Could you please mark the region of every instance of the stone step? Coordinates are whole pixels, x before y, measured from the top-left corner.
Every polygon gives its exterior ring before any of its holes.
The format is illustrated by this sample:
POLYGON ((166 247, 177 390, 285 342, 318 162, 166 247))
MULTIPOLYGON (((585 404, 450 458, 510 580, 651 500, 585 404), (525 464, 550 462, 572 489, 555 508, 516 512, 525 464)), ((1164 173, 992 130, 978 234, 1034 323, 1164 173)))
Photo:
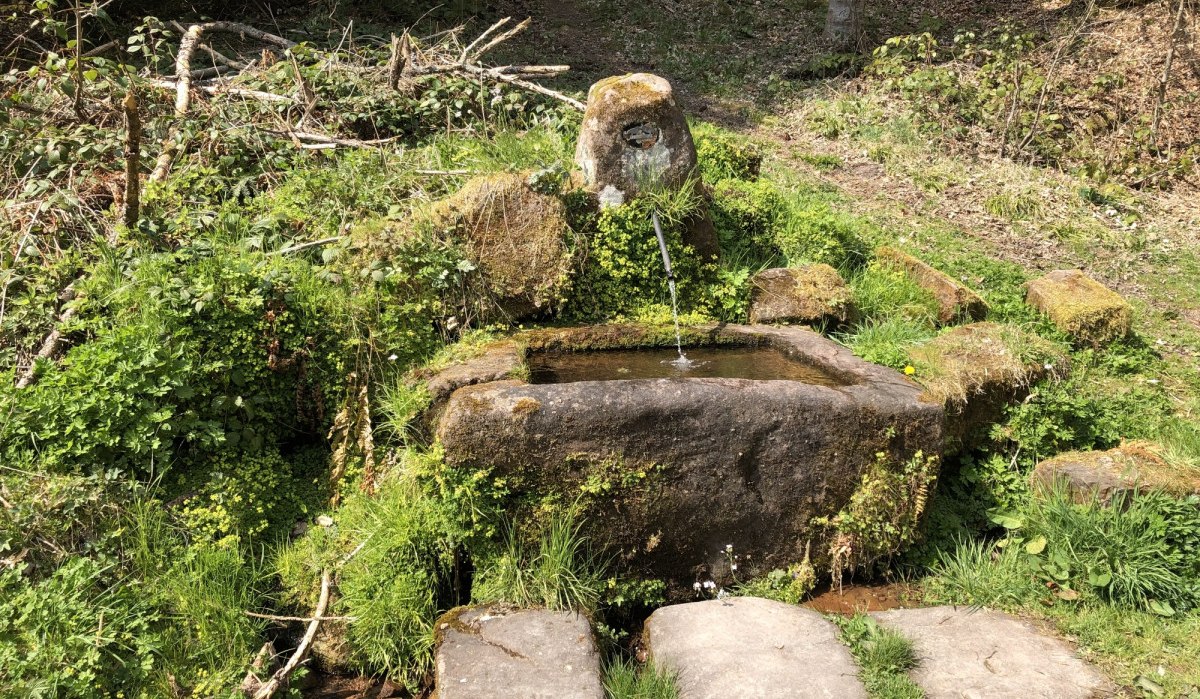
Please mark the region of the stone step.
POLYGON ((924 691, 927 699, 1096 699, 1114 696, 1117 690, 1101 673, 1078 657, 1067 642, 1042 633, 1029 623, 997 611, 959 607, 932 607, 916 609, 901 609, 872 613, 881 626, 897 630, 913 642, 919 664, 911 673, 911 677, 924 691))
POLYGON ((513 608, 499 604, 453 610, 437 623, 436 686, 438 699, 604 699, 600 659, 589 621, 577 613, 513 608))
POLYGON ((657 609, 645 623, 644 636, 651 660, 659 667, 677 673, 681 699, 805 699, 812 698, 863 699, 867 696, 850 653, 839 641, 838 629, 814 610, 749 596, 676 605, 657 609))

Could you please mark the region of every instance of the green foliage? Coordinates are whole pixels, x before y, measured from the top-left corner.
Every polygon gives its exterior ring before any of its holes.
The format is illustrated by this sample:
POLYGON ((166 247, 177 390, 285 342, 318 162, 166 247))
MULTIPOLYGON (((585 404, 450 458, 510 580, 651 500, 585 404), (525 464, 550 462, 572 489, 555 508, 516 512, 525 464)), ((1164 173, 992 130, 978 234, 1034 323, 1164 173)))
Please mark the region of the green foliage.
POLYGON ((321 570, 338 570, 338 596, 329 613, 355 617, 344 629, 352 665, 365 671, 386 673, 391 679, 415 689, 432 664, 433 625, 439 613, 452 605, 460 591, 452 587, 456 551, 469 536, 470 515, 457 507, 460 500, 438 497, 421 484, 421 476, 437 468, 441 454, 408 451, 397 470, 384 476, 375 495, 352 493, 335 513, 333 527, 313 527, 304 537, 283 548, 275 559, 286 601, 310 612, 318 593, 321 570))
POLYGON ((771 599, 791 604, 800 604, 816 584, 816 573, 807 556, 804 560, 785 569, 775 569, 763 576, 746 582, 738 586, 737 594, 753 597, 771 599))
MULTIPOLYGON (((932 293, 917 284, 911 276, 899 270, 872 263, 851 277, 848 282, 853 292, 856 305, 865 319, 880 321, 901 319, 915 326, 931 326, 939 311, 938 303, 932 293)), ((896 329, 900 326, 889 326, 896 329)))
POLYGON ((1091 368, 1077 368, 1067 381, 1038 386, 1027 401, 1008 409, 1006 423, 993 429, 993 437, 1020 452, 1020 463, 1026 471, 1039 460, 1066 451, 1111 448, 1123 439, 1154 436, 1155 428, 1166 418, 1169 407, 1157 389, 1117 380, 1091 368))
POLYGON ((138 689, 148 683, 155 664, 155 653, 160 640, 151 630, 157 619, 142 590, 133 584, 111 584, 112 567, 84 557, 71 557, 48 577, 32 584, 23 579, 25 566, 0 569, 0 675, 6 679, 0 694, 12 696, 94 697, 110 691, 125 691, 135 696, 138 689))
POLYGON ((1014 511, 993 511, 993 519, 1009 530, 1009 535, 997 544, 960 540, 940 554, 925 587, 928 595, 937 601, 968 604, 1011 606, 1039 599, 1048 604, 1099 601, 1127 609, 1144 610, 1167 616, 1194 608, 1200 599, 1200 496, 1181 499, 1158 493, 1134 494, 1106 505, 1096 501, 1076 502, 1067 490, 1059 488, 1029 499, 1014 511))
POLYGON ((861 671, 860 676, 871 699, 921 699, 926 695, 908 676, 907 672, 917 665, 917 658, 911 641, 897 631, 882 627, 871 617, 864 614, 856 614, 851 617, 831 617, 840 630, 842 642, 848 646, 861 671))
POLYGON ((752 182, 758 178, 763 158, 763 149, 760 144, 744 135, 731 132, 706 122, 692 122, 690 126, 695 144, 702 180, 707 184, 714 184, 722 180, 732 179, 752 182))
POLYGON ((0 496, 6 504, 0 508, 0 557, 19 557, 24 564, 26 578, 39 578, 51 573, 69 556, 98 551, 110 551, 120 517, 120 510, 116 503, 128 495, 129 485, 97 475, 85 476, 40 474, 7 471, 0 467, 0 496))
POLYGON ((937 478, 938 457, 925 455, 919 451, 906 462, 899 464, 892 463, 886 453, 880 452, 864 474, 849 503, 835 517, 814 519, 813 524, 833 530, 830 542, 831 571, 836 578, 844 571, 868 570, 877 563, 893 556, 917 539, 921 520, 931 490, 937 478))
POLYGON ((286 458, 272 449, 257 453, 226 452, 209 462, 202 462, 180 478, 179 489, 188 493, 177 512, 180 521, 196 540, 210 541, 218 546, 236 546, 278 535, 289 530, 294 522, 305 517, 329 492, 327 477, 329 454, 322 446, 286 458))
POLYGON ((552 517, 538 537, 536 548, 528 546, 520 533, 510 528, 504 548, 500 555, 479 573, 472 594, 480 602, 503 601, 526 607, 542 607, 555 610, 573 610, 590 613, 596 610, 604 586, 603 565, 590 550, 577 514, 572 508, 552 517))
POLYGON ((1096 501, 1076 503, 1069 492, 1060 488, 1032 499, 1017 521, 1005 522, 1021 536, 1010 537, 1010 545, 1022 547, 1029 570, 1042 579, 1064 589, 1091 591, 1110 603, 1169 615, 1195 607, 1200 599, 1200 496, 1182 500, 1160 493, 1138 494, 1116 499, 1110 506, 1096 501))
POLYGON ((898 369, 902 369, 910 364, 908 348, 934 337, 935 331, 929 323, 915 323, 902 317, 893 317, 882 320, 868 320, 858 325, 850 332, 837 335, 836 339, 848 347, 858 356, 870 362, 898 369))
POLYGON ((747 181, 739 179, 722 179, 713 186, 710 212, 721 248, 722 256, 731 258, 748 267, 767 267, 781 259, 774 240, 775 229, 782 214, 783 201, 775 184, 767 180, 747 181))
POLYGON ((604 685, 607 699, 678 699, 679 692, 674 675, 657 669, 651 664, 639 665, 622 657, 608 663, 605 668, 604 685))
MULTIPOLYGON (((691 247, 682 242, 688 219, 697 212, 701 202, 693 187, 684 187, 677 191, 639 197, 623 205, 605 208, 595 219, 595 228, 586 237, 581 267, 562 315, 574 320, 599 320, 633 312, 640 306, 670 301, 666 276, 651 218, 651 211, 658 210, 677 284, 681 311, 703 308, 705 283, 712 273, 713 265, 701 259, 691 247)), ((578 222, 573 228, 581 231, 578 222)))
POLYGON ((776 230, 775 239, 777 245, 790 266, 808 263, 825 263, 837 268, 853 268, 859 266, 867 257, 867 249, 864 240, 870 237, 867 220, 835 210, 819 200, 815 200, 803 193, 790 192, 785 195, 783 213, 776 230))

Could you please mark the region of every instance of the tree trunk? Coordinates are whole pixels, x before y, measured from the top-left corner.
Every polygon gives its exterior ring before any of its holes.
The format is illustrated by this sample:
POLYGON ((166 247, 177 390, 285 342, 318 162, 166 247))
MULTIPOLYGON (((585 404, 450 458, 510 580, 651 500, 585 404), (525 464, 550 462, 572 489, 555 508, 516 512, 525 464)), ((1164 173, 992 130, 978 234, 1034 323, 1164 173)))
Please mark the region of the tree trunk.
POLYGON ((833 42, 837 48, 845 50, 853 48, 857 42, 859 30, 859 9, 858 0, 829 0, 825 31, 825 36, 833 42))

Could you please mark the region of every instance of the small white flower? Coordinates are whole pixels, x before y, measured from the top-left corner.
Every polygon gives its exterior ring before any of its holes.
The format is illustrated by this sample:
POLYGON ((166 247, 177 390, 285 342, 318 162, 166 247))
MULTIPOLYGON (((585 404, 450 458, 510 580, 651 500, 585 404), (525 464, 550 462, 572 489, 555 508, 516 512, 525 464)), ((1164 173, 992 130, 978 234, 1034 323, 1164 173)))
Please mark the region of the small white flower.
POLYGON ((731 553, 733 550, 733 545, 728 543, 725 547, 725 551, 731 553))
POLYGON ((732 563, 731 565, 731 569, 732 571, 736 571, 738 568, 738 567, 737 563, 732 563))
POLYGON ((1044 369, 1048 371, 1053 370, 1054 367, 1052 363, 1045 363, 1044 365, 1044 369))
POLYGON ((1150 379, 1146 382, 1152 385, 1156 385, 1160 383, 1160 380, 1156 379, 1150 379))
POLYGON ((711 580, 706 580, 703 584, 704 589, 711 590, 715 588, 716 586, 715 582, 711 580))
POLYGON ((387 357, 388 361, 395 361, 398 359, 398 355, 394 353, 387 357))
POLYGON ((1166 344, 1165 340, 1160 339, 1156 339, 1155 344, 1159 346, 1162 346, 1166 344))
POLYGON ((694 582, 692 588, 693 586, 694 591, 698 592, 702 589, 702 585, 699 581, 695 581, 697 582, 694 582))
POLYGON ((717 599, 721 600, 725 599, 728 595, 725 590, 722 588, 718 591, 717 595, 717 599))

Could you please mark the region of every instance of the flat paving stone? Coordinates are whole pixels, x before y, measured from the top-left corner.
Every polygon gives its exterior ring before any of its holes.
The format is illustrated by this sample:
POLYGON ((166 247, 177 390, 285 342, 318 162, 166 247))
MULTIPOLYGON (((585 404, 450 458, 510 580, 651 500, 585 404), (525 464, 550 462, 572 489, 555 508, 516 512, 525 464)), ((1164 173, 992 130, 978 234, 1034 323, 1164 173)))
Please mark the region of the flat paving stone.
POLYGON ((676 605, 657 609, 645 623, 644 632, 651 660, 659 667, 677 673, 681 699, 806 699, 811 698, 866 699, 867 695, 858 676, 858 670, 848 650, 840 643, 837 628, 814 610, 749 596, 676 605))
POLYGON ((439 643, 436 654, 436 686, 438 699, 604 699, 598 650, 588 620, 577 613, 484 606, 448 613, 438 623, 439 643))
POLYGON ((1096 699, 1115 696, 1117 690, 1100 672, 1079 658, 1065 641, 1040 633, 1033 625, 1006 614, 991 610, 944 606, 916 609, 899 609, 871 614, 881 625, 898 631, 913 641, 919 664, 909 675, 924 691, 927 699, 1096 699))

